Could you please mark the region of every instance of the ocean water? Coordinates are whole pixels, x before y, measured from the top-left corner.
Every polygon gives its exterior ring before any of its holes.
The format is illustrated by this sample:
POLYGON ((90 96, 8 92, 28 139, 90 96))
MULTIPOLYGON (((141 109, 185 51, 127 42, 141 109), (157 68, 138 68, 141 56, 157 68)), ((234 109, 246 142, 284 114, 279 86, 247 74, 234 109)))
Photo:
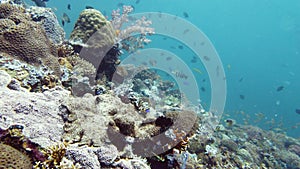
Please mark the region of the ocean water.
MULTIPOLYGON (((223 115, 224 118, 232 118, 241 124, 248 123, 262 128, 268 130, 275 130, 281 132, 286 132, 289 136, 300 138, 300 115, 294 111, 300 108, 300 11, 300 2, 296 0, 283 1, 277 0, 262 0, 242 1, 226 0, 228 1, 212 0, 191 0, 187 1, 179 0, 165 0, 161 1, 155 0, 127 0, 121 1, 113 0, 91 1, 93 0, 75 1, 67 0, 63 1, 59 0, 49 0, 46 5, 55 11, 60 21, 64 11, 71 19, 71 23, 66 23, 64 27, 66 34, 66 38, 68 38, 80 13, 87 5, 99 10, 109 18, 112 10, 119 8, 123 5, 133 5, 135 9, 133 13, 154 12, 159 12, 174 15, 181 18, 194 25, 204 33, 212 43, 218 54, 223 66, 225 72, 227 88, 226 103, 223 115), (69 3, 71 7, 71 11, 66 8, 69 3), (276 90, 282 86, 282 90, 276 90)), ((195 63, 190 60, 196 55, 191 49, 191 47, 184 44, 178 39, 166 38, 160 35, 154 35, 149 38, 153 41, 146 48, 157 48, 171 52, 182 59, 194 74, 201 96, 201 102, 207 109, 210 105, 211 99, 211 83, 207 72, 203 63, 199 60, 195 63)), ((178 65, 168 65, 173 71, 179 70, 178 65)), ((187 81, 185 84, 189 85, 187 81)))

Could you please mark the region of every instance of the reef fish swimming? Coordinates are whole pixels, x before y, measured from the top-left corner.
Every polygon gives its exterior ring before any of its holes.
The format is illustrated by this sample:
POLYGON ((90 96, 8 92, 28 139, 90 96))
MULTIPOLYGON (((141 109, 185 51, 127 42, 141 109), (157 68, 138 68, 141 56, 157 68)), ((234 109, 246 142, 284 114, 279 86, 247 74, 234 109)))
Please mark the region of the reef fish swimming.
POLYGON ((68 15, 65 13, 63 13, 62 22, 63 27, 65 23, 70 23, 70 19, 68 15))
POLYGON ((295 112, 300 115, 300 109, 296 109, 295 112))

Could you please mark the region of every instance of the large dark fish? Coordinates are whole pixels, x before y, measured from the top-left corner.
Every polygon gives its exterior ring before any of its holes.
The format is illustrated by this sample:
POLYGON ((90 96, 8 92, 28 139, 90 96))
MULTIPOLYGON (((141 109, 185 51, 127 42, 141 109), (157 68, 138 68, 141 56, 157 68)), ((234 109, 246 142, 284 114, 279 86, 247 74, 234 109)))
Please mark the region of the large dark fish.
POLYGON ((283 90, 284 88, 284 86, 279 86, 276 91, 278 92, 283 90))
POLYGON ((69 10, 71 10, 71 5, 69 3, 67 6, 68 11, 69 10))

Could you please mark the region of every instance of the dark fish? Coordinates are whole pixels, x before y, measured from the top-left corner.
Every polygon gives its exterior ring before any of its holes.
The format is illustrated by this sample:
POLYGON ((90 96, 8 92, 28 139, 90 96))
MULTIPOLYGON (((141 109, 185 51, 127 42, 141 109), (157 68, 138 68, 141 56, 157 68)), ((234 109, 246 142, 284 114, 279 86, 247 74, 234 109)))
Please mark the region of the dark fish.
POLYGON ((284 86, 280 86, 277 88, 277 92, 282 91, 284 88, 284 86))
POLYGON ((239 80, 239 82, 242 82, 243 81, 243 77, 242 76, 239 80))
POLYGON ((136 0, 135 4, 139 4, 140 2, 140 0, 136 0))
POLYGON ((205 92, 207 90, 203 87, 200 88, 202 92, 205 92))
POLYGON ((63 17, 62 20, 67 23, 70 23, 70 19, 68 15, 65 13, 63 13, 63 17))
POLYGON ((172 60, 172 57, 167 57, 166 60, 168 61, 172 60))
POLYGON ((94 9, 94 7, 90 6, 87 5, 86 7, 85 5, 85 9, 94 9))
POLYGON ((41 0, 33 0, 35 4, 39 7, 46 7, 46 5, 45 1, 41 0))
POLYGON ((245 96, 243 95, 238 96, 240 97, 240 99, 244 100, 245 98, 245 96))
POLYGON ((186 18, 190 17, 189 16, 187 12, 183 12, 183 16, 186 18))
POLYGON ((204 60, 206 61, 210 61, 210 58, 207 56, 203 56, 204 60))
POLYGON ((296 109, 295 112, 300 115, 300 109, 296 109))
POLYGON ((203 79, 202 82, 205 82, 206 80, 207 79, 203 79))
POLYGON ((183 33, 184 34, 188 33, 189 31, 189 29, 185 29, 183 33))
POLYGON ((181 45, 178 46, 179 49, 183 49, 183 46, 181 45))
POLYGON ((192 63, 196 63, 197 61, 197 59, 191 59, 190 63, 191 62, 192 63))
POLYGON ((167 40, 167 37, 164 37, 163 40, 167 40))
POLYGON ((69 3, 67 6, 68 11, 69 10, 71 10, 71 5, 69 3))
POLYGON ((62 26, 66 25, 65 24, 64 20, 62 20, 62 26))

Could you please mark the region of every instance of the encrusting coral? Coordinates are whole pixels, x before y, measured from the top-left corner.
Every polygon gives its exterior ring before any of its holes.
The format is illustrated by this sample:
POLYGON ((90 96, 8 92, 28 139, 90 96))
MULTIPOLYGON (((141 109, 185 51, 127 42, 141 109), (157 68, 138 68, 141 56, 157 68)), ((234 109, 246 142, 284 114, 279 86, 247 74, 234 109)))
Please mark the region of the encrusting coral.
POLYGON ((57 50, 55 46, 47 37, 43 28, 37 23, 31 20, 30 16, 26 12, 24 8, 6 3, 2 3, 0 6, 0 51, 9 55, 13 58, 18 59, 31 64, 38 66, 42 64, 46 65, 54 71, 56 75, 60 75, 60 69, 59 64, 56 57, 57 55, 57 50))

